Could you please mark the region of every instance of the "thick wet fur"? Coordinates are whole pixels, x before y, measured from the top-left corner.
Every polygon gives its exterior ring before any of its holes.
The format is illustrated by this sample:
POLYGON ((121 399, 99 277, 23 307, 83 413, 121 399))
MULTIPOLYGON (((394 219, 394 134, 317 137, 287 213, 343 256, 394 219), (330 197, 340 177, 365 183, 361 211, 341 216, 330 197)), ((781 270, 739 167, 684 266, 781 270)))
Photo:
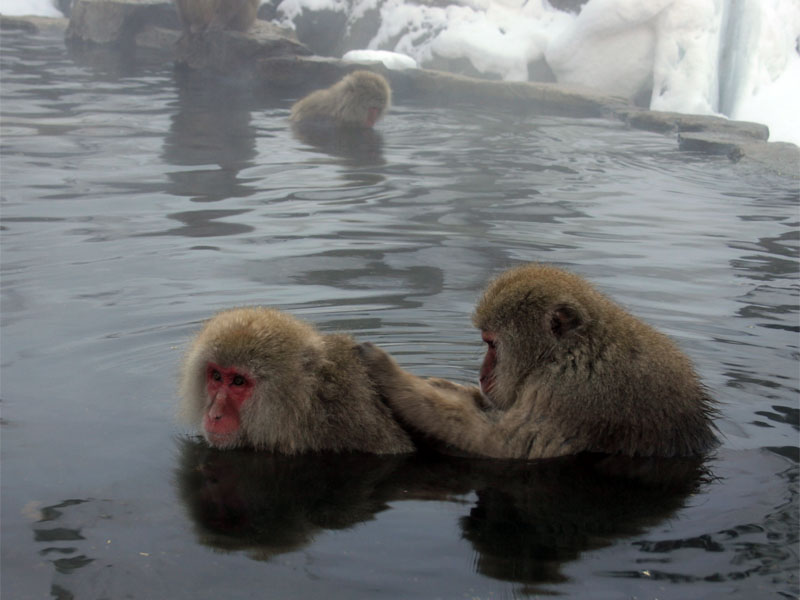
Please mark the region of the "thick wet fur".
POLYGON ((361 128, 371 128, 385 113, 391 105, 391 89, 385 78, 379 74, 364 70, 359 70, 350 73, 341 80, 329 88, 315 91, 294 104, 291 110, 290 119, 295 126, 337 126, 361 128))
POLYGON ((589 452, 635 456, 700 456, 717 443, 712 420, 715 405, 686 357, 671 340, 624 310, 579 276, 557 268, 530 263, 505 272, 490 283, 476 307, 472 320, 489 346, 481 371, 481 386, 486 403, 477 402, 478 387, 449 387, 404 372, 389 355, 371 344, 362 344, 362 353, 381 392, 398 417, 408 425, 458 449, 478 455, 502 458, 543 458, 589 452))
POLYGON ((361 358, 355 339, 345 334, 321 334, 312 326, 276 309, 261 307, 247 307, 223 311, 207 321, 190 345, 183 362, 180 387, 182 416, 189 423, 201 430, 209 444, 221 448, 249 447, 289 454, 317 451, 357 451, 381 454, 403 453, 415 450, 413 443, 382 402, 361 358))

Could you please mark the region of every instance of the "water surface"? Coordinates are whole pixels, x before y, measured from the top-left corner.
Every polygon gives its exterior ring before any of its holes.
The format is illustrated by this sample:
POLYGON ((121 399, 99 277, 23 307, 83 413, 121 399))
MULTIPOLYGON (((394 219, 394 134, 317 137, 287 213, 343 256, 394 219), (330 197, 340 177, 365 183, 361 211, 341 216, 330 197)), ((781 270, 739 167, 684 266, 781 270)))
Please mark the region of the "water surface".
POLYGON ((291 96, 269 95, 222 82, 188 81, 163 64, 132 63, 104 54, 69 53, 57 37, 2 33, 2 590, 5 598, 507 598, 551 594, 580 598, 792 598, 798 594, 798 191, 796 182, 757 172, 746 164, 677 152, 675 140, 611 122, 472 109, 431 109, 402 99, 371 137, 299 141, 286 126, 291 96), (300 457, 210 452, 174 420, 176 370, 184 344, 202 320, 223 307, 256 303, 280 306, 328 331, 345 330, 384 346, 414 373, 474 382, 482 347, 468 317, 482 285, 506 266, 533 260, 566 266, 588 277, 630 310, 672 336, 689 355, 721 406, 722 447, 707 464, 647 465, 649 479, 620 477, 627 467, 568 460, 544 464, 434 458, 300 457))

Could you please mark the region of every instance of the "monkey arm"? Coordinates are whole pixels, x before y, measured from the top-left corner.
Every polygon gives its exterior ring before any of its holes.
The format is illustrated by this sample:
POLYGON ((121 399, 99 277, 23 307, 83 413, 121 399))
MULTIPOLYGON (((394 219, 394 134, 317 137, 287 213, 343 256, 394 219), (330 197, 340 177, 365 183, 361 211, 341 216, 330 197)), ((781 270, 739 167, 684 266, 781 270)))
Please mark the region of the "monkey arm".
POLYGON ((388 353, 369 343, 360 345, 360 352, 371 376, 389 405, 401 421, 420 431, 466 452, 490 457, 505 458, 517 455, 505 443, 506 438, 498 431, 497 412, 484 410, 487 405, 478 388, 463 386, 438 378, 424 379, 403 371, 388 353))
POLYGON ((459 385, 440 378, 423 379, 401 369, 389 354, 370 343, 360 345, 360 352, 371 377, 388 404, 401 421, 418 430, 468 453, 495 458, 515 458, 530 459, 562 456, 579 451, 560 432, 560 428, 538 415, 535 409, 537 392, 533 389, 523 393, 512 407, 504 411, 493 409, 478 388, 459 385))
POLYGON ((487 411, 495 408, 477 386, 466 386, 458 384, 442 378, 429 377, 424 380, 432 386, 437 388, 464 396, 465 400, 470 397, 478 410, 487 411))

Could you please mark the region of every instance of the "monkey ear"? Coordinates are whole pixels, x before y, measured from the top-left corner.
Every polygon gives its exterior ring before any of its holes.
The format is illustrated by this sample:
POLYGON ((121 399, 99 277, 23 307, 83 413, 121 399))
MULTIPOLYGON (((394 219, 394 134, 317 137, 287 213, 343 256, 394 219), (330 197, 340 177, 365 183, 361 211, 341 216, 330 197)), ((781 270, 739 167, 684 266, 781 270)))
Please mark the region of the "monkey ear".
POLYGON ((571 331, 581 326, 583 322, 578 310, 574 307, 567 305, 560 305, 551 310, 549 317, 549 325, 552 333, 559 339, 571 331))

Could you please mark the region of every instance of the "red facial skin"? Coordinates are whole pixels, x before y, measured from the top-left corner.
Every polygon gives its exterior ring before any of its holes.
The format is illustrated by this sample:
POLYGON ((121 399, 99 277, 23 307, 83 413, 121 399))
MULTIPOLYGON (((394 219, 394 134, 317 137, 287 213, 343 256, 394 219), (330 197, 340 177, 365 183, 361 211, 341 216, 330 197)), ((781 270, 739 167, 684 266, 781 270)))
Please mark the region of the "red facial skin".
POLYGON ((367 127, 373 127, 379 118, 381 114, 381 109, 377 107, 368 108, 366 121, 365 123, 367 127))
POLYGON ((494 370, 496 363, 496 338, 495 334, 486 331, 482 331, 482 338, 488 347, 479 374, 479 379, 481 390, 487 397, 491 397, 491 391, 495 383, 494 374, 494 370))
POLYGON ((211 445, 219 447, 234 446, 238 439, 241 421, 240 408, 251 396, 254 386, 254 379, 249 373, 234 367, 222 367, 213 363, 208 363, 206 370, 206 389, 209 402, 206 411, 203 424, 206 438, 211 445))

